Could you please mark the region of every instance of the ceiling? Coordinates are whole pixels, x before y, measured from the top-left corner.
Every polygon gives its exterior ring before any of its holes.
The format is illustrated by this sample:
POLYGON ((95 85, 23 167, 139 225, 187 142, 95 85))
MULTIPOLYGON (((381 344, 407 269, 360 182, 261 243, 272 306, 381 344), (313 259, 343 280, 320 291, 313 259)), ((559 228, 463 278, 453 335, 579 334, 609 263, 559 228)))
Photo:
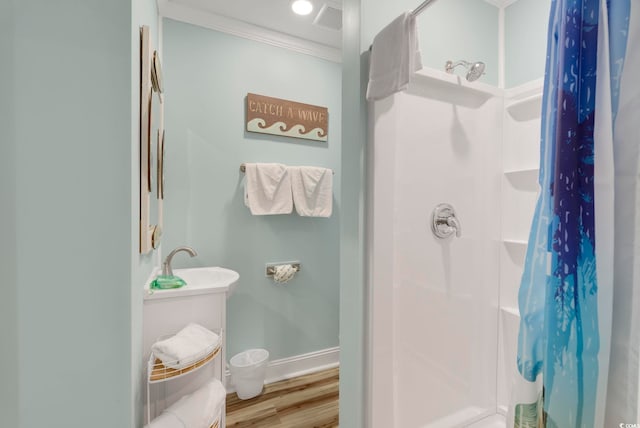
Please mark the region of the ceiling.
POLYGON ((339 12, 342 8, 342 0, 310 0, 314 6, 313 12, 306 16, 300 16, 293 13, 291 9, 291 0, 169 0, 169 3, 175 4, 244 22, 306 40, 340 49, 342 36, 341 31, 314 23, 314 21, 323 7, 327 5, 329 14, 322 15, 320 23, 329 24, 326 18, 331 18, 331 12, 339 17, 339 12))

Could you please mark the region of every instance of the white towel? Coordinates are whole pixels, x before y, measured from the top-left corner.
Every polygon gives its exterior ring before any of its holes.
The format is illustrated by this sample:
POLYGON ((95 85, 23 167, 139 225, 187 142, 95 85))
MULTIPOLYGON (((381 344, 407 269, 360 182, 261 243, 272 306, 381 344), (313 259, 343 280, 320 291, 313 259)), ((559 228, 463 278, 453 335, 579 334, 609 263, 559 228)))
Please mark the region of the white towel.
POLYGON ((214 379, 193 393, 183 397, 164 411, 164 412, 150 424, 146 428, 209 428, 222 413, 225 403, 226 391, 219 380, 214 379))
POLYGON ((417 33, 416 19, 409 12, 405 12, 394 20, 374 37, 370 59, 369 81, 366 96, 367 100, 380 100, 394 93, 405 90, 409 84, 410 76, 416 71, 422 68, 421 58, 417 33))
POLYGON ((293 209, 293 201, 291 191, 291 183, 286 166, 279 164, 271 164, 265 163, 261 164, 247 163, 245 166, 245 204, 250 210, 252 215, 261 215, 290 214, 293 209))
POLYGON ((146 425, 145 428, 184 428, 184 424, 182 422, 178 417, 173 414, 164 412, 159 416, 153 420, 150 424, 146 425))
POLYGON ((199 324, 191 323, 184 328, 175 335, 167 339, 154 343, 151 348, 154 356, 161 360, 164 365, 176 369, 182 369, 196 362, 214 349, 219 344, 220 340, 219 336, 199 324))
POLYGON ((332 212, 332 180, 333 176, 331 170, 325 168, 302 166, 304 167, 289 167, 293 197, 297 213, 301 216, 324 217, 330 217, 332 212))
POLYGON ((185 428, 209 428, 215 420, 220 414, 225 403, 226 391, 219 380, 214 379, 193 393, 183 397, 164 411, 167 413, 171 413, 181 420, 185 428))

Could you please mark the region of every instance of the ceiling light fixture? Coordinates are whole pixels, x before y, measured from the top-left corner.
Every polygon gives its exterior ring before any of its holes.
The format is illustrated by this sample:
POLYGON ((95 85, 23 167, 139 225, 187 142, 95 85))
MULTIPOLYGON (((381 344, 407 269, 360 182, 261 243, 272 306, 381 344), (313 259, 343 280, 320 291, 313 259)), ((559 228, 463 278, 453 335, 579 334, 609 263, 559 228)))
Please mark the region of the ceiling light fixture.
POLYGON ((308 0, 296 0, 292 2, 291 7, 294 13, 298 14, 299 15, 306 15, 310 14, 313 10, 313 4, 308 0))

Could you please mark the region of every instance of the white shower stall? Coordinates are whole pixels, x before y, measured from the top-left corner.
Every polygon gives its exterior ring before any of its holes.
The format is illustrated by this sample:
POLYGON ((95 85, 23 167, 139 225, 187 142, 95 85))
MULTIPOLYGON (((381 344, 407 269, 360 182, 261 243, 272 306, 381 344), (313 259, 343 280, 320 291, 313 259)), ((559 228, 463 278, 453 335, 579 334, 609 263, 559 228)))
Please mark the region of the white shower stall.
POLYGON ((369 230, 370 362, 370 419, 372 428, 406 428, 501 427, 507 410, 511 378, 515 365, 518 323, 517 294, 531 220, 536 202, 541 93, 541 80, 507 91, 478 81, 470 83, 459 77, 425 68, 414 75, 407 91, 369 105, 369 230), (439 240, 431 230, 432 212, 440 202, 454 206, 462 235, 439 240))

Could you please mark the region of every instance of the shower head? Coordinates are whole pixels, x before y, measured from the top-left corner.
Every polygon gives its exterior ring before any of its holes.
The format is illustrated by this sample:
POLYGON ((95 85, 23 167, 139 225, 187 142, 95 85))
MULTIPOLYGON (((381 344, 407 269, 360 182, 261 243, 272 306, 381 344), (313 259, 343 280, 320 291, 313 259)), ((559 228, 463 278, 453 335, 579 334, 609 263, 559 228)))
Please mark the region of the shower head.
POLYGON ((481 77, 484 73, 485 68, 485 64, 482 62, 474 62, 476 63, 472 64, 466 76, 466 79, 470 82, 472 82, 476 80, 481 77))
POLYGON ((453 63, 453 61, 447 61, 445 65, 445 71, 451 75, 454 71, 455 67, 461 65, 468 69, 466 76, 467 81, 472 82, 480 78, 484 74, 485 68, 485 63, 480 61, 473 63, 463 60, 453 63))

